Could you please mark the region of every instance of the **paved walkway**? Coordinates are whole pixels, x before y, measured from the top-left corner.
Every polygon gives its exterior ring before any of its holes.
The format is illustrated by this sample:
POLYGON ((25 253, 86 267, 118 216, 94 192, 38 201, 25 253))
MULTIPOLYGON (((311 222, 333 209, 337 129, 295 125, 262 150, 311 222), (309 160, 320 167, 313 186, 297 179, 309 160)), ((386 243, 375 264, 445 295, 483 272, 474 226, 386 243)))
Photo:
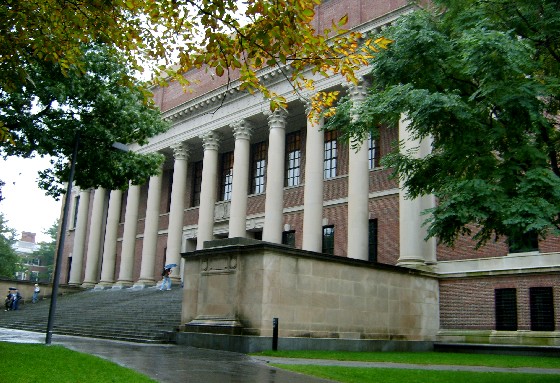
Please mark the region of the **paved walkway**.
MULTIPOLYGON (((98 356, 112 361, 122 366, 133 369, 149 376, 160 383, 330 383, 331 381, 311 377, 277 369, 244 354, 174 345, 144 344, 60 335, 54 334, 52 340, 52 344, 62 345, 73 350, 98 356)), ((0 341, 24 343, 45 343, 45 334, 25 331, 0 328, 0 341)))
MULTIPOLYGON (((288 364, 310 364, 378 368, 420 369, 433 370, 488 372, 505 372, 551 374, 560 374, 560 369, 514 368, 498 368, 469 366, 423 365, 392 363, 360 362, 350 362, 327 360, 292 359, 272 357, 251 357, 244 354, 174 345, 145 344, 68 336, 53 334, 52 342, 80 352, 96 355, 145 374, 161 383, 327 383, 331 381, 306 376, 274 368, 268 365, 269 363, 288 364)), ((40 333, 0 328, 0 341, 23 343, 44 343, 46 334, 40 333)))
POLYGON ((560 374, 560 369, 529 368, 525 367, 521 368, 504 368, 477 366, 440 365, 413 364, 378 362, 368 362, 346 361, 326 360, 304 359, 292 359, 272 357, 265 357, 257 356, 252 358, 267 363, 301 365, 309 365, 342 366, 355 367, 378 368, 416 369, 425 370, 456 371, 485 372, 527 373, 534 374, 560 374))

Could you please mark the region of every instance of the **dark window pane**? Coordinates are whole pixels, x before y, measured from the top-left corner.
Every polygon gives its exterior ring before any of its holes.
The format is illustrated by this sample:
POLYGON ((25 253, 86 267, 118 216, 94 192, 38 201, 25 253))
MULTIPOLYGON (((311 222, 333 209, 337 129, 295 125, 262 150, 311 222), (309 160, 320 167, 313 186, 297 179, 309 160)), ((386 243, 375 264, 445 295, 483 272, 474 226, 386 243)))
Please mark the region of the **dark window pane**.
POLYGON ((78 214, 79 204, 80 200, 80 196, 79 195, 74 198, 74 206, 73 222, 73 226, 71 227, 75 228, 77 224, 78 214))
POLYGON ((323 231, 322 252, 324 253, 334 255, 334 226, 326 226, 324 228, 323 226, 323 231))
POLYGON ((495 300, 496 330, 509 331, 513 331, 517 330, 517 308, 516 289, 514 288, 495 289, 495 300))
POLYGON ((555 331, 554 315, 553 288, 551 287, 532 287, 530 290, 530 306, 531 328, 532 331, 555 331))
POLYGON ((295 247, 295 231, 287 231, 282 233, 282 244, 292 247, 295 247))
POLYGON ((368 247, 368 260, 371 262, 377 262, 377 258, 378 236, 378 223, 377 219, 369 220, 368 247))
POLYGON ((534 251, 538 251, 538 235, 535 231, 531 231, 527 233, 522 233, 510 235, 508 239, 509 251, 511 253, 517 253, 534 251))
POLYGON ((199 162, 194 163, 193 176, 193 188, 191 206, 200 206, 200 195, 201 191, 203 162, 199 160, 199 162))

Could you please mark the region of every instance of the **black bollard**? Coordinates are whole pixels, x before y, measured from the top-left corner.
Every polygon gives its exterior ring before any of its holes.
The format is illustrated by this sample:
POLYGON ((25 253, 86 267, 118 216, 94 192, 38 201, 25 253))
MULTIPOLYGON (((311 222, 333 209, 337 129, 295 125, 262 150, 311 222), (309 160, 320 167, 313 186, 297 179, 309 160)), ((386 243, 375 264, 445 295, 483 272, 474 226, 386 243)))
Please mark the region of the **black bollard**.
POLYGON ((273 318, 273 332, 272 345, 272 349, 273 351, 277 351, 278 349, 278 318, 273 318))

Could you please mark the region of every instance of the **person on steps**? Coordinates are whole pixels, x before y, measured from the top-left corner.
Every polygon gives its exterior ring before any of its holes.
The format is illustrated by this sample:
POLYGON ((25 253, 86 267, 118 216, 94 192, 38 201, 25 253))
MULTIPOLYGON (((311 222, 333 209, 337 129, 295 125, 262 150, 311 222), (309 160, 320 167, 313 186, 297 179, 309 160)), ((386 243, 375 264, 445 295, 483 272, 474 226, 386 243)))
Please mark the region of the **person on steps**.
POLYGON ((34 290, 32 298, 32 303, 36 303, 38 300, 39 295, 40 291, 40 288, 38 284, 35 284, 34 286, 34 290))
POLYGON ((161 291, 166 290, 171 290, 171 284, 170 275, 172 271, 172 269, 170 268, 164 268, 162 272, 163 281, 162 282, 160 289, 161 291))

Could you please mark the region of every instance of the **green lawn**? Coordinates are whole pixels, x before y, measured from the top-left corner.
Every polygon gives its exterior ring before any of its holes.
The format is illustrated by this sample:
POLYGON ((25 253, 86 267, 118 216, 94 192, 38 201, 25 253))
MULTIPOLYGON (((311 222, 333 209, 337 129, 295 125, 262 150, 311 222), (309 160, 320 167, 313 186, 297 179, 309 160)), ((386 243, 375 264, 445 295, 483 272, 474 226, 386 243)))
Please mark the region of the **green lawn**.
POLYGON ((283 369, 332 380, 345 383, 367 383, 371 382, 388 383, 494 383, 556 383, 560 381, 560 375, 555 375, 510 373, 484 373, 456 371, 439 371, 417 370, 391 369, 365 368, 354 368, 331 366, 285 365, 273 365, 283 369))
POLYGON ((0 370, 0 382, 13 383, 103 383, 155 383, 155 381, 137 372, 127 369, 109 361, 93 356, 69 350, 61 346, 48 346, 40 344, 24 344, 0 342, 0 356, 3 366, 0 370))
POLYGON ((521 367, 548 368, 560 369, 560 358, 552 357, 518 356, 507 355, 487 354, 450 353, 434 352, 345 352, 323 351, 267 351, 253 354, 254 355, 274 356, 279 357, 313 359, 322 359, 348 361, 381 362, 420 364, 460 365, 477 366, 502 367, 510 368, 521 367))
MULTIPOLYGON (((442 371, 407 369, 365 368, 330 366, 300 365, 276 364, 272 365, 283 369, 346 383, 365 383, 369 382, 392 383, 474 383, 555 383, 560 381, 560 375, 509 373, 449 371, 442 371)), ((481 366, 513 368, 518 367, 551 368, 560 369, 560 358, 481 354, 423 352, 342 352, 320 351, 266 351, 255 355, 311 359, 321 359, 347 361, 378 362, 442 365, 481 366)))

